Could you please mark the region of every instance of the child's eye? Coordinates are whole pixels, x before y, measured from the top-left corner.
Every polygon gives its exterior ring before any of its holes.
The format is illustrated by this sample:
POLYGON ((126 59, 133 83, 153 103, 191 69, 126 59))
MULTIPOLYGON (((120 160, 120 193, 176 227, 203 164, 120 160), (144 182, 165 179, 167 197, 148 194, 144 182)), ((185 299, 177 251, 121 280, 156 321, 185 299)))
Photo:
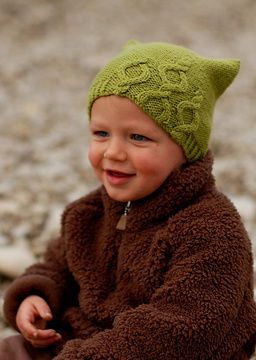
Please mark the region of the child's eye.
POLYGON ((94 131, 93 134, 99 137, 107 137, 108 136, 108 132, 100 130, 96 131, 94 131))
POLYGON ((132 140, 139 141, 146 141, 150 140, 150 139, 142 135, 138 134, 132 134, 131 137, 132 140))

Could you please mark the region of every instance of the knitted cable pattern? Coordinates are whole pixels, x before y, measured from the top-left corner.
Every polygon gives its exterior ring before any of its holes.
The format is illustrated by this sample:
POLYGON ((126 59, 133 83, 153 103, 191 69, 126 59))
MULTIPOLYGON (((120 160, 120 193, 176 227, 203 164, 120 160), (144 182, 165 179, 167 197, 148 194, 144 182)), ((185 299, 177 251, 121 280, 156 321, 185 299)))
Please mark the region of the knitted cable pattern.
POLYGON ((187 159, 191 162, 204 157, 207 152, 212 125, 212 119, 215 103, 217 99, 231 83, 239 71, 239 61, 231 59, 225 60, 217 60, 204 58, 188 49, 176 45, 161 43, 153 43, 143 44, 133 41, 127 44, 120 54, 116 57, 100 71, 93 82, 89 92, 88 107, 89 117, 93 103, 98 97, 112 95, 124 96, 133 101, 174 139, 183 149, 187 159))

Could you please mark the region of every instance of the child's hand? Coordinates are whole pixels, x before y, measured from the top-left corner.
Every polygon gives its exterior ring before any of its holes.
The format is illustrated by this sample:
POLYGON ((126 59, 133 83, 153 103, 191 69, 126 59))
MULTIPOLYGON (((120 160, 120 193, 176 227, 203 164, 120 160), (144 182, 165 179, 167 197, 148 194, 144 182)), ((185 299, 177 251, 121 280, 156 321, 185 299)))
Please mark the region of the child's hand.
POLYGON ((20 305, 17 312, 16 318, 16 322, 17 326, 24 338, 28 341, 35 347, 46 347, 60 340, 62 336, 52 329, 45 329, 46 327, 47 321, 51 321, 52 317, 51 311, 48 305, 44 299, 38 296, 33 295, 26 298, 20 305))

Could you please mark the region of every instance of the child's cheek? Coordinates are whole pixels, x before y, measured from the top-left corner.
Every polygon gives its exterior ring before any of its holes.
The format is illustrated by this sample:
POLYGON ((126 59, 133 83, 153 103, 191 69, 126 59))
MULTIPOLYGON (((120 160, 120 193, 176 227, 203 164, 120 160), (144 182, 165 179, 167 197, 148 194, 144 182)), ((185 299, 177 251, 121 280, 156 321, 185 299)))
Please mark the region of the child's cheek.
POLYGON ((95 174, 101 183, 103 181, 102 176, 101 161, 99 153, 96 151, 94 151, 94 148, 90 146, 89 149, 88 154, 88 158, 91 164, 93 170, 95 174))
POLYGON ((141 156, 137 155, 135 158, 134 162, 136 163, 136 168, 142 173, 146 175, 155 174, 153 173, 158 173, 161 168, 161 161, 157 158, 154 157, 154 154, 149 153, 148 156, 141 156))
POLYGON ((99 157, 98 153, 93 145, 90 145, 89 147, 88 154, 88 158, 93 168, 97 167, 97 163, 99 162, 99 157))

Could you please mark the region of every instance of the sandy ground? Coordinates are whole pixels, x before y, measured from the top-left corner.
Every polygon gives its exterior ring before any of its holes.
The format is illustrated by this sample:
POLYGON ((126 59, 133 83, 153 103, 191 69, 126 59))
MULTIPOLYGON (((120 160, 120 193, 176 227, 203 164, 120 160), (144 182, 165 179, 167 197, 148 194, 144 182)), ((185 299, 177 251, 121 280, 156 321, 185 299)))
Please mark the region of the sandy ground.
MULTIPOLYGON (((65 205, 97 185, 89 167, 87 156, 88 133, 86 116, 84 111, 88 87, 97 70, 130 39, 142 41, 165 41, 187 46, 207 57, 226 58, 240 58, 241 69, 237 79, 220 100, 216 109, 211 145, 216 157, 214 169, 218 185, 235 203, 242 215, 256 254, 256 172, 255 167, 256 145, 256 126, 254 97, 256 86, 255 38, 256 30, 256 4, 254 0, 191 1, 171 0, 53 0, 0 0, 0 153, 0 256, 7 245, 16 245, 31 250, 33 256, 41 256, 48 240, 58 232, 60 215, 65 205)), ((0 269, 1 294, 12 276, 0 269)), ((0 338, 10 332, 0 321, 0 338)))

